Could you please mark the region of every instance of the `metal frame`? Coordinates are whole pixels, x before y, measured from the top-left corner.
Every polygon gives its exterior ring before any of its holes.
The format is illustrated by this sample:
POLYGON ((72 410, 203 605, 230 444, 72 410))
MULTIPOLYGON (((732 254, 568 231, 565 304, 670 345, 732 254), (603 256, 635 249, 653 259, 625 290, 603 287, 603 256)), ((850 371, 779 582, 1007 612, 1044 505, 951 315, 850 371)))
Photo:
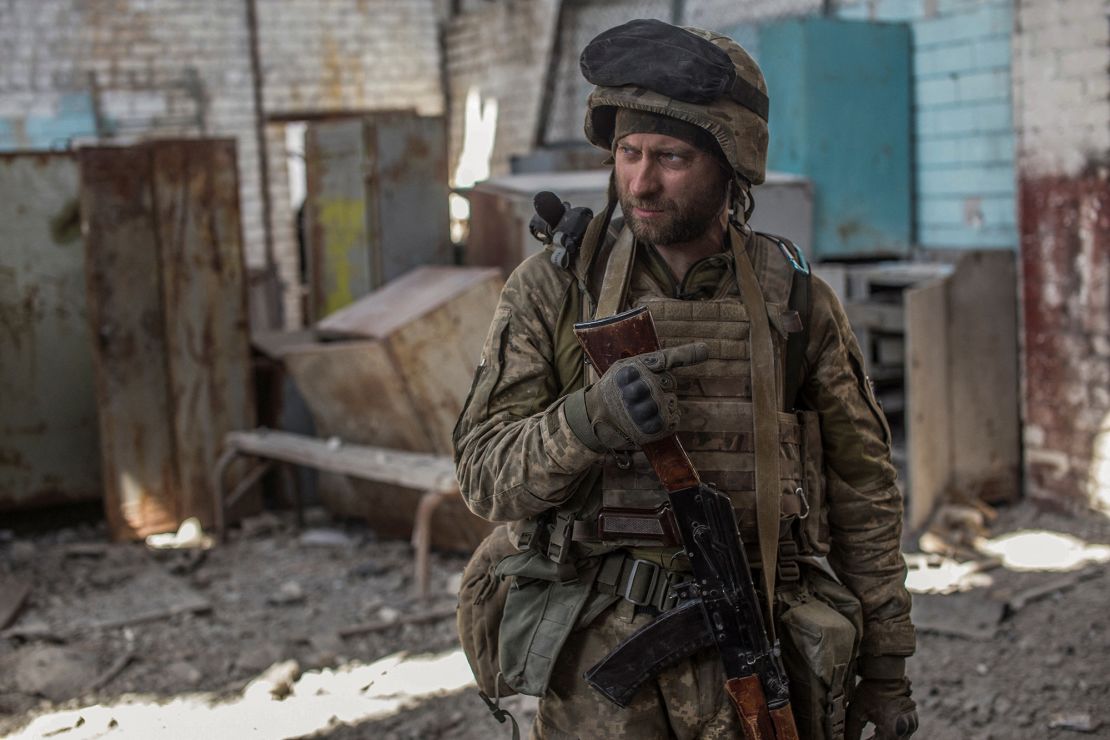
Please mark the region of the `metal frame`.
MULTIPOLYGON (((414 575, 414 595, 419 598, 427 597, 429 580, 432 516, 443 501, 460 493, 450 457, 343 443, 265 429, 252 431, 230 433, 224 438, 223 451, 214 470, 216 529, 221 541, 226 541, 227 512, 277 461, 289 473, 297 465, 415 489, 422 492, 415 517, 411 540, 415 552, 414 575), (241 456, 260 459, 229 493, 225 488, 226 475, 232 463, 241 456)), ((303 500, 299 487, 294 485, 298 522, 303 527, 303 500)))

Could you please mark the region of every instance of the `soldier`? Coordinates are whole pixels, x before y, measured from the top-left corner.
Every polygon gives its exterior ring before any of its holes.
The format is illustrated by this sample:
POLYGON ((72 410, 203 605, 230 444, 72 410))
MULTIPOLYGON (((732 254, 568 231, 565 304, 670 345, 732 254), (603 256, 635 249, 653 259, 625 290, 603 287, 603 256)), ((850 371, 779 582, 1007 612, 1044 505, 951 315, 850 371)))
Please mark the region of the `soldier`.
POLYGON ((461 491, 472 512, 507 525, 482 546, 468 569, 460 599, 460 632, 481 684, 503 696, 509 689, 541 697, 533 738, 740 738, 742 730, 724 691, 721 663, 714 650, 696 652, 651 678, 628 707, 620 710, 587 685, 582 674, 638 628, 672 606, 690 568, 678 543, 666 536, 664 494, 638 446, 677 431, 698 471, 732 499, 758 587, 773 591, 773 627, 781 641, 798 728, 803 738, 858 737, 864 722, 873 722, 880 740, 910 737, 918 720, 904 668, 916 645, 900 547, 902 504, 890 458, 890 432, 864 372, 860 351, 838 299, 825 283, 810 275, 801 252, 785 239, 752 232, 746 223, 753 206, 751 187, 764 181, 768 138, 766 85, 757 64, 736 42, 715 33, 635 20, 599 35, 582 54, 583 73, 596 86, 588 100, 585 136, 613 157, 609 208, 593 220, 578 253, 565 269, 541 252, 518 266, 505 285, 454 440, 461 491), (634 307, 649 307, 664 350, 631 360, 642 403, 629 403, 629 373, 593 374, 572 334, 573 323, 634 307), (776 470, 770 479, 773 520, 758 516, 759 471, 776 470), (759 434, 772 434, 771 458, 755 459, 759 434), (477 650, 473 634, 494 631, 477 650), (612 218, 618 201, 624 219, 612 218))

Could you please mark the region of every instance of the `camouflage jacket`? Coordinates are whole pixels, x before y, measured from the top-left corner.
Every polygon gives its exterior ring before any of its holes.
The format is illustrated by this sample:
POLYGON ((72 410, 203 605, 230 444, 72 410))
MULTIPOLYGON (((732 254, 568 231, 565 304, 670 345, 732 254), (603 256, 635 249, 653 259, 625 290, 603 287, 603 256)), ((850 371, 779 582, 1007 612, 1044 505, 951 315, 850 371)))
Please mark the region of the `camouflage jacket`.
MULTIPOLYGON (((470 393, 455 430, 456 466, 462 493, 470 510, 489 520, 511 522, 528 518, 560 505, 595 482, 602 457, 579 440, 568 423, 563 408, 565 396, 585 385, 583 356, 572 334, 573 324, 582 317, 583 292, 590 293, 587 267, 568 272, 552 264, 546 251, 528 258, 508 279, 494 317, 470 393)), ((889 430, 864 375, 861 353, 839 300, 826 283, 814 277, 811 292, 811 317, 805 360, 806 376, 800 392, 804 405, 820 414, 826 471, 831 550, 828 559, 839 577, 862 601, 866 626, 860 650, 864 655, 911 655, 916 641, 910 618, 910 597, 904 586, 905 566, 900 549, 902 502, 889 452, 889 430)), ((632 281, 670 296, 699 301, 715 294, 725 280, 734 282, 731 253, 723 252, 696 263, 679 286, 654 249, 640 250, 632 281)), ((754 259, 783 258, 779 255, 753 255, 754 259)))

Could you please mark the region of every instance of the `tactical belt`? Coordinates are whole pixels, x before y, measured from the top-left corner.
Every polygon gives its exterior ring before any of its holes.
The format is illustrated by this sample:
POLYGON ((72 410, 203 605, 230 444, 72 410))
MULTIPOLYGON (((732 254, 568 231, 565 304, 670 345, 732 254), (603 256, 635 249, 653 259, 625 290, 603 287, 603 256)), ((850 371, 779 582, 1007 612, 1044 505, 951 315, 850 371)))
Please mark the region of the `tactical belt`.
POLYGON ((692 573, 668 569, 652 561, 630 557, 626 552, 619 551, 606 555, 595 581, 595 590, 604 594, 615 594, 634 605, 663 612, 677 605, 683 597, 683 586, 692 582, 692 573))
MULTIPOLYGON (((681 546, 672 512, 668 506, 663 505, 654 510, 604 507, 595 519, 566 521, 561 528, 557 526, 555 536, 569 534, 572 541, 581 542, 586 541, 631 539, 648 541, 661 547, 676 547, 681 546)), ((786 493, 781 496, 781 514, 784 519, 805 519, 809 514, 809 505, 803 489, 799 487, 793 493, 786 493)))
MULTIPOLYGON (((634 557, 622 550, 608 554, 603 561, 594 584, 595 590, 604 594, 616 595, 636 606, 663 612, 677 606, 686 596, 686 586, 692 582, 692 574, 686 570, 669 568, 652 561, 634 557)), ((778 550, 777 579, 776 589, 781 590, 793 588, 800 581, 799 556, 797 544, 790 540, 780 540, 778 550)), ((752 570, 761 570, 759 559, 759 547, 754 542, 747 550, 752 570)))

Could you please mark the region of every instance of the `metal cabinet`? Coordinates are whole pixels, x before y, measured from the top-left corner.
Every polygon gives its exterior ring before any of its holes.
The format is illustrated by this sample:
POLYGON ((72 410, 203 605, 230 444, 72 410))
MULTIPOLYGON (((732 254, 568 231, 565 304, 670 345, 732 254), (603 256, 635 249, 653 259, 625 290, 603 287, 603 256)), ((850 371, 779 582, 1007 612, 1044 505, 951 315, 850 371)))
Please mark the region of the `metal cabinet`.
POLYGON ((78 168, 72 153, 27 152, 0 154, 0 511, 95 499, 101 495, 96 407, 92 376, 92 352, 86 315, 84 254, 77 216, 78 168))
POLYGON ((814 187, 814 241, 808 253, 816 259, 906 256, 912 239, 913 172, 912 167, 911 33, 908 24, 844 21, 822 18, 809 18, 772 23, 758 30, 758 60, 766 76, 771 102, 768 168, 806 176, 814 187))
POLYGON ((306 166, 307 188, 305 211, 310 320, 315 321, 341 308, 408 271, 422 265, 452 263, 452 250, 449 232, 446 133, 443 117, 423 117, 410 112, 388 112, 311 123, 306 130, 306 166))

